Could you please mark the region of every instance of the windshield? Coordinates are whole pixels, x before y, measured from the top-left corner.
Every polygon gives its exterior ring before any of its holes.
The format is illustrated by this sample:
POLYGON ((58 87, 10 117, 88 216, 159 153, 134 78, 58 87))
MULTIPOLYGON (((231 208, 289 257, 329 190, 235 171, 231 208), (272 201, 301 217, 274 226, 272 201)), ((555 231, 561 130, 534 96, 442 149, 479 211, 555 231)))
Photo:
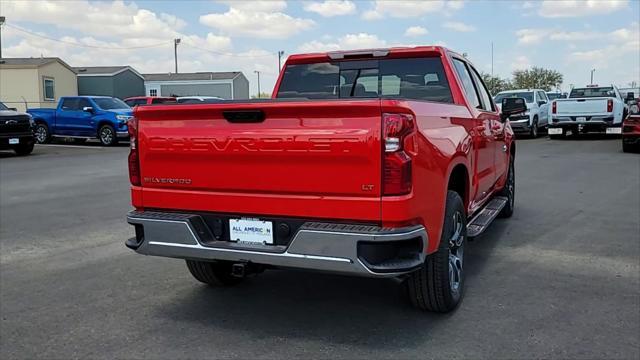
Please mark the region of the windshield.
POLYGON ((0 104, 0 110, 8 110, 8 109, 1 101, 0 104))
POLYGON ((576 88, 572 89, 569 98, 579 98, 600 97, 615 97, 615 93, 612 87, 593 87, 591 88, 576 88))
POLYGON ((501 104, 503 99, 506 98, 524 98, 526 103, 533 103, 533 100, 534 96, 533 92, 512 92, 510 93, 499 93, 494 99, 497 104, 501 104))
POLYGON ((394 59, 326 62, 309 64, 293 64, 286 67, 277 96, 279 98, 330 99, 349 98, 399 98, 431 101, 449 103, 453 102, 449 85, 440 58, 407 58, 403 59, 394 59))
POLYGON ((126 103, 119 99, 115 98, 93 98, 93 101, 97 104, 99 108, 105 110, 126 109, 130 109, 130 108, 126 103))

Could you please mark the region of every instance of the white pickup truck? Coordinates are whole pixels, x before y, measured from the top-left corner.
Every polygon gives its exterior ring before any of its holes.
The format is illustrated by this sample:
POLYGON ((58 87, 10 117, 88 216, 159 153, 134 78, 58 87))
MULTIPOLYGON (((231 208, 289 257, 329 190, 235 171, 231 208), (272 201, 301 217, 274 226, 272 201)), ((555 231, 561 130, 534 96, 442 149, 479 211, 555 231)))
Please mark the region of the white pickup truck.
POLYGON ((550 109, 550 120, 548 128, 548 133, 551 138, 555 138, 583 133, 592 133, 621 134, 621 125, 628 112, 628 107, 618 89, 614 86, 604 87, 594 85, 581 88, 572 89, 567 99, 559 99, 553 100, 550 109))

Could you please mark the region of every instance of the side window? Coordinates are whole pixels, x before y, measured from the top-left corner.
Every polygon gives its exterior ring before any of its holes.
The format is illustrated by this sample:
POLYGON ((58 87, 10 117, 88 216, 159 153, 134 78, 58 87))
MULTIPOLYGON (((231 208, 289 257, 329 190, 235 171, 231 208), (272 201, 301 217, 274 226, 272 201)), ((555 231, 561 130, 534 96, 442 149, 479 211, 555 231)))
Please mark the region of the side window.
POLYGON ((76 98, 68 98, 64 99, 62 104, 61 109, 65 111, 75 111, 79 109, 78 106, 78 99, 76 98))
POLYGON ((78 100, 78 110, 83 110, 84 107, 92 107, 91 103, 86 99, 82 98, 78 100))
POLYGON ((537 101, 543 101, 548 102, 548 100, 544 92, 540 91, 538 91, 537 94, 538 94, 538 98, 537 101))
POLYGON ((466 95, 467 99, 474 108, 480 108, 480 101, 471 77, 465 64, 463 61, 457 59, 453 59, 454 66, 461 80, 463 89, 466 95))
POLYGON ((491 100, 491 96, 489 92, 475 69, 469 65, 469 68, 471 68, 473 79, 482 101, 482 109, 489 111, 496 111, 491 100))

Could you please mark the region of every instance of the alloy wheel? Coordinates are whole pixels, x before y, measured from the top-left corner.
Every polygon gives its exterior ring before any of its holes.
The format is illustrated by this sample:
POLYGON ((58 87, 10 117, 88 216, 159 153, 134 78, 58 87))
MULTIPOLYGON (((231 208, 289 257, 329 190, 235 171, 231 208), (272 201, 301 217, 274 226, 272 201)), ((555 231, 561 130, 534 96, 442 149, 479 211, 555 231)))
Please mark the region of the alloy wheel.
POLYGON ((463 215, 459 212, 455 212, 453 215, 453 233, 449 241, 449 279, 451 291, 455 293, 459 292, 462 280, 463 272, 464 236, 465 238, 464 232, 463 215))
POLYGON ((113 140, 113 133, 110 128, 106 127, 101 130, 100 137, 103 144, 111 144, 111 143, 113 140))
POLYGON ((35 133, 36 139, 38 143, 43 143, 46 141, 47 137, 47 131, 45 127, 41 125, 36 128, 35 133))

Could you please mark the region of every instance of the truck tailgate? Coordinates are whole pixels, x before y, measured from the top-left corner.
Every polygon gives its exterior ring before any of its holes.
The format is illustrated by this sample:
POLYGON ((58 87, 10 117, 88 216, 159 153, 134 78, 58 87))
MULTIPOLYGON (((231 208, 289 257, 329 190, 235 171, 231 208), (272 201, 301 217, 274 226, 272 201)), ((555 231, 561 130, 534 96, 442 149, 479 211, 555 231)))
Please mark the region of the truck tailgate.
POLYGON ((142 200, 145 208, 162 208, 246 214, 283 215, 319 218, 369 219, 379 221, 380 213, 381 166, 381 121, 380 100, 297 101, 281 101, 214 104, 166 105, 137 108, 140 165, 142 181, 142 200))
POLYGON ((578 99, 569 99, 555 100, 557 103, 557 114, 561 115, 564 114, 599 114, 607 112, 607 104, 608 98, 580 98, 578 99))

